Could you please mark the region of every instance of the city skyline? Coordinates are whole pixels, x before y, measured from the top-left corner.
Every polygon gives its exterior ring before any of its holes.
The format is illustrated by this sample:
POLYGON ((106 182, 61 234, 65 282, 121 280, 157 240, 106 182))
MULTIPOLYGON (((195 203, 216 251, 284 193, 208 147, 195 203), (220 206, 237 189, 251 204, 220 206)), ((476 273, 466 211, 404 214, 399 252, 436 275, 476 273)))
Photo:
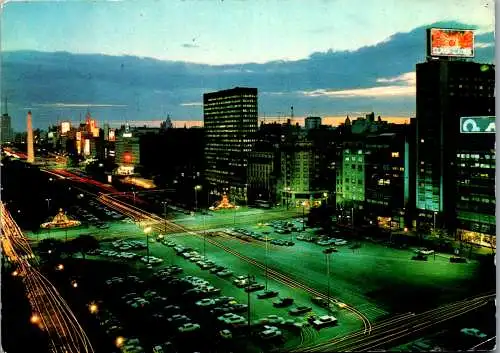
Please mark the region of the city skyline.
POLYGON ((378 115, 408 119, 415 116, 415 80, 414 63, 425 60, 425 28, 433 25, 443 27, 476 28, 476 62, 494 62, 493 8, 488 1, 477 1, 473 12, 471 2, 463 1, 455 5, 423 3, 402 5, 388 2, 375 8, 340 10, 341 2, 322 1, 304 10, 298 2, 290 2, 287 11, 278 12, 276 3, 254 5, 230 2, 207 4, 189 1, 171 4, 156 2, 138 10, 132 2, 9 3, 3 7, 2 36, 2 96, 7 96, 13 128, 18 131, 24 131, 22 120, 27 110, 32 109, 34 127, 43 128, 60 120, 76 120, 89 109, 99 121, 122 121, 163 120, 168 113, 174 121, 188 121, 187 126, 202 120, 201 98, 204 93, 237 86, 257 87, 259 91, 259 117, 290 116, 290 107, 294 106, 295 116, 357 116, 373 111, 378 115), (230 20, 221 20, 215 12, 222 6, 227 6, 230 20), (183 34, 178 34, 179 19, 191 24, 183 34), (264 18, 274 20, 262 27, 257 15, 266 11, 264 18), (157 41, 162 41, 178 49, 166 51, 157 41), (160 21, 156 16, 167 13, 169 21, 160 21), (234 31, 234 23, 242 24, 243 32, 234 31), (391 17, 395 21, 380 21, 381 14, 391 17), (262 35, 272 24, 274 29, 269 35, 262 35), (249 19, 239 19, 244 8, 249 19), (217 26, 206 23, 217 17, 217 26), (99 37, 87 35, 99 30, 99 37), (124 23, 135 30, 124 30, 124 23), (231 40, 237 32, 241 35, 236 40, 231 40), (142 38, 141 45, 136 45, 137 38, 142 38), (425 11, 431 5, 436 11, 425 11), (120 4, 120 10, 111 13, 120 4))

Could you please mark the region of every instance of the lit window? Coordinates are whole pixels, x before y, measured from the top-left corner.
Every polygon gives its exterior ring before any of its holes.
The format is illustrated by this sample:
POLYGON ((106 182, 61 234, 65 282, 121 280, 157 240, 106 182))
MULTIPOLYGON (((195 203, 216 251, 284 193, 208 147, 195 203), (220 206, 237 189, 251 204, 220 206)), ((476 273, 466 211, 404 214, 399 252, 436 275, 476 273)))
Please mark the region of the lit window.
POLYGON ((392 157, 397 158, 399 157, 399 152, 392 152, 391 155, 392 157))

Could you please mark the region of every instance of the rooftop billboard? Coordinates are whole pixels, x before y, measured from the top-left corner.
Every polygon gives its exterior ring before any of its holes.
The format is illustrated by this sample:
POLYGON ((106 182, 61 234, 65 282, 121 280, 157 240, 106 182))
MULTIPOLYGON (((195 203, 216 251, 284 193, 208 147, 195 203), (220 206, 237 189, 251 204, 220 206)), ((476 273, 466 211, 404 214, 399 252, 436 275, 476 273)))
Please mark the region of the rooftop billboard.
POLYGON ((455 29, 429 28, 428 31, 428 55, 435 57, 445 56, 446 57, 466 57, 470 58, 474 57, 474 30, 455 29))

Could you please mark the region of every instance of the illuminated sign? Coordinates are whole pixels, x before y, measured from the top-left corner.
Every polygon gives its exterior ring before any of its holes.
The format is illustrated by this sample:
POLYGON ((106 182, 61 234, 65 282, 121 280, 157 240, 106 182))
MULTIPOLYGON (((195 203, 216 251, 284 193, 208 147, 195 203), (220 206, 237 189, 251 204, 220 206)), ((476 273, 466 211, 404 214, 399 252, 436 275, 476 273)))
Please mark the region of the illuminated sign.
POLYGON ((130 153, 129 152, 125 152, 124 155, 124 162, 129 163, 133 162, 132 161, 132 157, 130 153))
POLYGON ((66 134, 69 130, 70 132, 71 126, 71 125, 69 121, 64 121, 62 122, 61 123, 61 134, 66 134))
POLYGON ((496 133, 495 116, 477 116, 473 117, 460 117, 460 133, 496 133))
POLYGON ((132 137, 132 133, 123 133, 122 137, 128 137, 126 138, 132 137))
POLYGON ((428 55, 433 56, 474 57, 474 34, 473 30, 448 29, 434 28, 428 29, 428 39, 429 51, 428 55))

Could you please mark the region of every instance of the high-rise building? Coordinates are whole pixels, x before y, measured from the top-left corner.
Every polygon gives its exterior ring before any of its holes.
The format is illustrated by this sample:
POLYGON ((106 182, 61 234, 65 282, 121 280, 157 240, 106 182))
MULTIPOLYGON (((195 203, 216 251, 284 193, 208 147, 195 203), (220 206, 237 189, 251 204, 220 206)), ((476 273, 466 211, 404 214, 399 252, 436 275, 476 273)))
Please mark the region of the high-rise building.
POLYGON ((410 225, 411 217, 411 207, 410 202, 412 198, 411 194, 412 168, 410 161, 411 154, 410 149, 410 134, 391 132, 367 136, 364 147, 365 151, 365 211, 368 219, 384 224, 392 221, 393 227, 404 229, 403 228, 410 225), (380 219, 386 218, 387 222, 380 219))
POLYGON ((311 116, 305 118, 305 126, 306 130, 318 129, 321 125, 321 117, 315 117, 311 116))
POLYGON ((416 99, 417 138, 416 175, 416 205, 419 223, 425 223, 433 225, 443 226, 451 230, 456 228, 455 206, 456 202, 456 156, 458 148, 457 143, 460 133, 460 118, 466 116, 494 115, 494 109, 495 69, 493 65, 480 64, 462 59, 444 58, 428 58, 426 62, 417 64, 416 71, 417 86, 416 99))
POLYGON ((209 193, 220 195, 225 193, 229 195, 230 200, 245 203, 247 202, 247 154, 253 150, 255 135, 258 125, 257 88, 236 88, 214 92, 204 94, 204 115, 205 143, 204 154, 206 163, 204 177, 210 188, 209 193))
POLYGON ((456 155, 456 199, 455 208, 457 220, 457 235, 459 239, 484 246, 490 247, 496 247, 496 227, 495 170, 495 131, 494 127, 495 117, 481 117, 473 119, 462 119, 463 123, 458 143, 458 147, 456 155), (471 130, 467 127, 468 122, 473 125, 471 130))
POLYGON ((30 163, 34 163, 35 159, 34 150, 34 141, 33 134, 32 119, 32 115, 30 110, 27 115, 27 162, 30 163))
POLYGON ((0 132, 0 143, 2 143, 11 142, 12 138, 11 117, 7 114, 9 113, 5 113, 1 115, 0 132))
POLYGON ((1 144, 13 141, 14 135, 11 125, 11 118, 8 113, 7 104, 7 98, 5 98, 4 109, 4 111, 0 119, 0 144, 1 144))
POLYGON ((344 142, 340 156, 339 166, 337 169, 336 194, 336 203, 338 208, 353 208, 362 209, 365 201, 365 155, 363 143, 358 141, 351 141, 347 142, 344 142))
POLYGON ((120 135, 118 135, 115 144, 115 163, 118 164, 117 174, 127 175, 130 174, 134 174, 136 168, 140 163, 140 140, 138 136, 134 136, 132 132, 128 128, 120 135))

